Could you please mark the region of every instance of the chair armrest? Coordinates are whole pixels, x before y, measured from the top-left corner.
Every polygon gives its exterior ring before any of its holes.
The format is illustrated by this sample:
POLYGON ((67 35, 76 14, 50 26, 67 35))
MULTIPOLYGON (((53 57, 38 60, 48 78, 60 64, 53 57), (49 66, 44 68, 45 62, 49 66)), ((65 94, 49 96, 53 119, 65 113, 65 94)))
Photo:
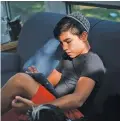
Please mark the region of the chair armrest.
POLYGON ((16 72, 20 71, 20 58, 18 54, 14 53, 1 52, 1 72, 16 72))

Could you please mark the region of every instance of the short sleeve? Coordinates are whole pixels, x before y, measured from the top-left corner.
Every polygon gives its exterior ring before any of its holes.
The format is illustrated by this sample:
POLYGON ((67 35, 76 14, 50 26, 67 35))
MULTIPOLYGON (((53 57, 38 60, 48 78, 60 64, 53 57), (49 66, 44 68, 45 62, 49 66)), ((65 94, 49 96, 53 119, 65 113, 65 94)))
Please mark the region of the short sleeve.
POLYGON ((106 71, 106 70, 101 59, 98 57, 100 56, 94 55, 92 56, 91 56, 88 58, 87 59, 84 65, 83 71, 81 73, 81 77, 84 76, 84 77, 88 77, 95 81, 96 82, 100 82, 98 81, 102 80, 103 77, 106 71))
POLYGON ((65 53, 63 53, 62 57, 57 67, 56 68, 57 71, 61 73, 62 73, 63 68, 64 70, 65 65, 64 64, 64 60, 70 59, 69 58, 69 56, 65 53))
POLYGON ((57 71, 61 73, 62 73, 63 65, 63 59, 61 59, 57 67, 56 68, 57 71))

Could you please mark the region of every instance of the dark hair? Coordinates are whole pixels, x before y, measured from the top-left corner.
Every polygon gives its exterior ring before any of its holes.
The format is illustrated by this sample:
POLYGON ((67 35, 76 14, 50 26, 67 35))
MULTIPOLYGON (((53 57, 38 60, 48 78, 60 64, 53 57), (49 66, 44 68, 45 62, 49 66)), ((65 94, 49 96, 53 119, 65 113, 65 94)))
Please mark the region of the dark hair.
POLYGON ((58 39, 59 39, 59 35, 60 36, 62 32, 66 32, 66 31, 70 30, 72 34, 77 35, 81 35, 83 31, 86 31, 86 29, 77 21, 72 18, 68 17, 65 17, 61 19, 56 25, 53 32, 55 38, 58 39))

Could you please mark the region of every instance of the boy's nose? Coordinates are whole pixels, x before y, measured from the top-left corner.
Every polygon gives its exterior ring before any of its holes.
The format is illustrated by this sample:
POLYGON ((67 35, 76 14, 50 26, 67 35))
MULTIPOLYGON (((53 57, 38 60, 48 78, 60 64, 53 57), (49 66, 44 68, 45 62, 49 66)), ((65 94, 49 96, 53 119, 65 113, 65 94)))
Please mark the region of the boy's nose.
POLYGON ((68 50, 68 46, 67 43, 64 43, 62 46, 64 51, 68 50))

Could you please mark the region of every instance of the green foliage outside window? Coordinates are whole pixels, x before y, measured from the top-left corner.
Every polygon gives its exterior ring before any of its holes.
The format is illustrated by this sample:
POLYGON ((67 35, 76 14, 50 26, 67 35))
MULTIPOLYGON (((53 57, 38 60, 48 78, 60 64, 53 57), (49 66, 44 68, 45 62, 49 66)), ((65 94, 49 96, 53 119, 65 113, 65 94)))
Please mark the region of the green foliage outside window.
POLYGON ((75 5, 71 5, 72 11, 72 12, 75 11, 80 11, 85 15, 89 17, 93 17, 106 20, 110 20, 120 22, 120 10, 114 9, 110 9, 97 7, 85 6, 75 5))
POLYGON ((44 1, 10 1, 10 7, 12 18, 13 18, 19 15, 21 16, 21 19, 23 23, 34 13, 39 12, 45 11, 45 8, 44 1))

